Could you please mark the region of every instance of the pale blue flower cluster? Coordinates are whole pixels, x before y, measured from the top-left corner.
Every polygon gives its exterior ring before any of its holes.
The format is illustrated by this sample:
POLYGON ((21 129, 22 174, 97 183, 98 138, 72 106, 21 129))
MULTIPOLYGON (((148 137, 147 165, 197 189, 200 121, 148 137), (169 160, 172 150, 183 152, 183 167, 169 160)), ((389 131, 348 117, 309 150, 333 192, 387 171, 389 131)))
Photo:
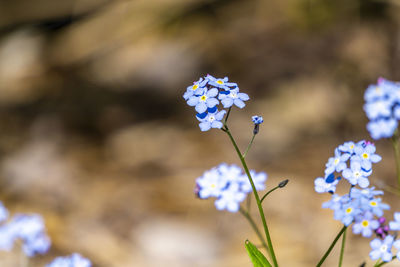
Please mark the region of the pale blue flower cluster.
POLYGON ((398 126, 398 121, 400 118, 400 83, 391 81, 381 78, 379 78, 376 85, 370 85, 365 92, 364 97, 365 101, 364 110, 370 121, 367 125, 367 128, 372 138, 376 139, 392 137, 398 126))
POLYGON ((22 243, 22 249, 27 256, 32 257, 37 254, 45 254, 51 246, 50 238, 47 236, 43 218, 37 214, 28 215, 24 214, 16 214, 8 221, 8 211, 0 201, 0 222, 3 222, 0 226, 0 250, 11 251, 14 245, 15 241, 20 240, 22 243))
POLYGON ((239 88, 236 83, 229 82, 227 77, 223 78, 215 78, 209 74, 203 78, 201 78, 192 85, 187 88, 183 96, 189 106, 194 106, 197 113, 196 118, 200 121, 199 126, 202 131, 207 131, 213 128, 222 128, 222 120, 226 114, 226 110, 219 110, 217 106, 221 103, 225 109, 233 106, 234 105, 242 109, 245 105, 244 101, 250 100, 247 94, 239 92, 239 88))
POLYGON ((370 183, 368 178, 372 172, 372 164, 380 161, 381 157, 375 153, 376 148, 374 144, 363 140, 356 143, 350 141, 339 146, 335 149, 334 156, 330 158, 326 164, 325 172, 325 176, 317 178, 314 183, 316 192, 321 193, 329 192, 330 193, 334 193, 336 189, 336 186, 342 177, 346 179, 352 186, 358 185, 362 188, 367 188, 370 183))
POLYGON ((54 259, 51 263, 46 265, 46 267, 91 267, 92 265, 90 261, 79 254, 75 253, 71 255, 66 257, 58 257, 54 259))
POLYGON ((316 179, 314 183, 316 192, 321 193, 328 192, 332 194, 331 199, 323 204, 322 207, 333 210, 335 219, 342 222, 346 226, 352 225, 352 230, 354 234, 360 234, 364 237, 371 238, 374 234, 376 237, 369 243, 372 249, 369 255, 372 260, 381 260, 384 262, 391 262, 393 257, 392 250, 394 246, 397 250, 396 256, 400 261, 400 239, 396 241, 397 233, 389 234, 390 231, 400 231, 400 212, 394 213, 394 221, 389 222, 389 226, 385 225, 386 220, 383 216, 385 210, 389 210, 390 206, 384 203, 378 196, 383 195, 383 191, 375 190, 375 187, 368 187, 370 183, 368 179, 372 172, 372 164, 380 161, 381 157, 375 153, 375 147, 371 142, 361 141, 357 143, 351 142, 347 142, 339 146, 335 150, 335 155, 328 160, 325 171, 325 178, 320 177, 316 179), (334 193, 341 176, 335 177, 335 173, 343 176, 351 185, 349 193, 341 196, 334 193), (357 186, 361 187, 361 189, 355 188, 357 186))
POLYGON ((334 194, 330 201, 326 202, 321 206, 324 208, 328 208, 334 210, 334 219, 341 221, 344 225, 348 226, 353 223, 352 229, 354 234, 360 234, 365 237, 371 237, 373 233, 380 225, 377 218, 383 216, 384 210, 390 209, 389 205, 382 203, 381 199, 375 196, 383 194, 383 192, 377 190, 373 187, 363 189, 359 189, 352 187, 349 194, 341 196, 334 194))
MULTIPOLYGON (((246 197, 248 193, 252 192, 252 188, 250 183, 246 174, 242 172, 241 168, 234 164, 230 165, 223 163, 207 171, 200 177, 196 181, 196 189, 198 196, 202 199, 206 199, 210 197, 216 197, 215 205, 218 210, 227 210, 231 212, 236 212, 240 209, 240 204, 246 197)), ((250 173, 253 179, 253 181, 257 190, 265 190, 265 183, 267 179, 267 174, 263 172, 257 173, 251 169, 250 173)))

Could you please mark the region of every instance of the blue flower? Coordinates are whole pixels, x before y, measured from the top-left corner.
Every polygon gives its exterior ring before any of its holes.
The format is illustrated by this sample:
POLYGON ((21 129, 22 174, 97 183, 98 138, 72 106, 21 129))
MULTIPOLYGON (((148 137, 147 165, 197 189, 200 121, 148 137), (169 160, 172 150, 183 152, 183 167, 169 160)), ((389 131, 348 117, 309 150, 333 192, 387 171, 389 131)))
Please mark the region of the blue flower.
POLYGON ((231 212, 236 212, 238 211, 240 207, 240 203, 246 198, 246 193, 240 191, 240 187, 238 183, 231 183, 227 189, 221 192, 221 194, 220 198, 215 201, 215 205, 218 210, 227 210, 231 212))
POLYGON ((370 211, 375 215, 379 217, 383 216, 383 210, 389 210, 390 208, 390 206, 384 203, 382 203, 380 198, 375 198, 370 200, 366 199, 361 199, 361 207, 366 211, 370 211))
POLYGON ((373 214, 369 212, 365 212, 362 216, 357 217, 355 222, 352 228, 354 234, 360 234, 360 233, 365 237, 369 237, 373 234, 373 230, 377 229, 380 225, 378 221, 374 219, 373 214))
POLYGON ((375 154, 376 149, 374 145, 370 143, 365 146, 366 147, 360 146, 356 146, 355 151, 356 154, 352 156, 352 160, 356 160, 361 162, 361 166, 365 171, 369 171, 372 167, 372 163, 376 163, 380 161, 381 161, 382 157, 377 154, 375 154))
POLYGON ((26 255, 30 257, 34 256, 36 254, 45 254, 49 249, 51 244, 50 240, 46 234, 45 226, 43 219, 40 215, 36 214, 30 215, 21 214, 17 214, 12 219, 9 224, 11 228, 15 235, 15 238, 20 238, 23 242, 23 249, 26 255))
POLYGON ((341 154, 340 150, 337 148, 336 147, 334 154, 335 152, 335 156, 328 159, 328 161, 326 164, 325 175, 328 175, 336 171, 336 172, 340 172, 347 168, 346 161, 350 158, 350 154, 347 153, 341 154))
POLYGON ((352 160, 350 163, 350 168, 343 170, 343 177, 347 179, 352 185, 356 185, 358 184, 361 188, 365 188, 369 186, 369 181, 367 177, 369 174, 366 172, 361 168, 361 163, 358 161, 352 160))
POLYGON ((400 212, 395 212, 394 215, 394 221, 389 222, 389 226, 390 230, 395 231, 396 231, 400 230, 400 212))
POLYGON ((218 88, 220 88, 227 91, 231 89, 233 87, 237 87, 237 84, 235 83, 228 82, 228 77, 220 78, 218 78, 218 79, 208 74, 206 78, 208 80, 209 84, 218 88))
POLYGON ((58 257, 54 259, 51 263, 46 265, 46 267, 91 267, 92 265, 90 261, 79 254, 75 253, 70 256, 66 257, 58 257))
POLYGON ((252 120, 255 125, 258 125, 263 123, 264 121, 263 122, 263 118, 264 117, 260 116, 255 115, 257 116, 252 116, 252 120))
POLYGON ((370 258, 373 260, 383 259, 381 261, 388 262, 392 260, 392 253, 391 251, 394 239, 394 237, 390 235, 389 235, 383 240, 381 240, 377 238, 371 241, 370 244, 372 250, 369 254, 370 258))
POLYGON ((354 149, 356 146, 356 144, 354 142, 350 141, 348 142, 346 142, 338 147, 339 151, 346 153, 352 154, 354 153, 354 149))
POLYGON ((361 198, 370 199, 378 195, 382 195, 384 194, 383 191, 377 190, 375 190, 374 191, 375 187, 366 188, 361 190, 354 187, 352 188, 351 189, 350 194, 352 198, 361 199, 361 198))
POLYGON ((220 175, 220 172, 216 169, 218 168, 214 168, 210 170, 205 172, 202 176, 197 179, 196 182, 199 188, 199 190, 198 194, 200 198, 205 199, 211 197, 219 197, 224 189, 227 185, 227 179, 223 176, 220 175))
POLYGON ((217 128, 219 129, 223 127, 223 123, 221 122, 226 113, 226 111, 225 110, 219 111, 215 108, 216 109, 209 109, 209 111, 214 110, 216 111, 214 112, 206 112, 199 114, 196 115, 196 118, 200 121, 199 126, 202 132, 203 131, 207 131, 211 129, 212 128, 217 128))
POLYGON ((334 175, 333 173, 324 178, 320 177, 316 178, 314 182, 315 190, 316 192, 321 193, 327 193, 325 192, 334 193, 336 190, 336 186, 341 178, 339 176, 336 180, 334 175))
POLYGON ((246 107, 244 101, 250 100, 248 95, 244 93, 240 93, 238 87, 235 88, 228 91, 221 91, 218 98, 220 99, 222 104, 223 104, 224 108, 228 108, 232 106, 233 105, 235 105, 240 108, 246 107))
POLYGON ((352 203, 347 203, 343 205, 342 206, 340 209, 335 210, 334 218, 337 220, 341 221, 345 226, 348 226, 349 225, 354 221, 355 217, 361 214, 361 211, 356 204, 357 203, 350 202, 352 203))
MULTIPOLYGON (((371 137, 376 140, 383 138, 388 138, 392 137, 394 133, 398 126, 398 122, 397 120, 393 118, 382 118, 374 121, 370 121, 367 125, 367 129, 370 133, 371 137)), ((397 111, 395 114, 400 116, 400 113, 398 115, 397 111)), ((398 118, 397 119, 400 119, 400 117, 398 118)), ((397 108, 396 111, 398 110, 397 108)))
POLYGON ((380 78, 377 85, 370 85, 367 89, 364 96, 365 101, 364 109, 370 121, 367 125, 367 128, 373 139, 388 138, 392 136, 398 124, 397 120, 400 119, 400 84, 380 78))
POLYGON ((183 96, 184 99, 187 100, 194 95, 201 95, 208 81, 207 79, 200 78, 198 81, 193 83, 193 85, 189 86, 183 96))
POLYGON ((218 89, 214 88, 212 88, 208 90, 206 89, 202 90, 201 94, 197 95, 194 95, 188 98, 187 103, 190 106, 195 106, 195 110, 199 113, 207 112, 207 108, 212 108, 219 104, 219 102, 216 97, 218 94, 218 89))

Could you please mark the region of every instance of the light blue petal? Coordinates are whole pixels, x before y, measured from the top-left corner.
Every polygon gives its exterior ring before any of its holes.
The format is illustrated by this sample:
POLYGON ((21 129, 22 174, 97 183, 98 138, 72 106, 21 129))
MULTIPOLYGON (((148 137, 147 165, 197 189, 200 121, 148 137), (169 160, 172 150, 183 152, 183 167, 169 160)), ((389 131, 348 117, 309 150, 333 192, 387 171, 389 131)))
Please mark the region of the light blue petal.
POLYGON ((369 180, 366 178, 360 178, 358 181, 359 186, 362 188, 367 188, 369 185, 369 180))
POLYGON ((199 102, 199 98, 195 96, 192 96, 188 99, 187 104, 190 106, 196 106, 198 103, 199 102))
POLYGON ((204 102, 200 102, 196 105, 195 109, 198 113, 202 113, 206 111, 207 110, 207 106, 204 102))
POLYGON ((381 161, 382 158, 380 158, 382 157, 376 154, 374 154, 370 156, 370 158, 371 162, 376 163, 380 161, 381 161))
POLYGON ((215 98, 209 98, 208 100, 207 98, 207 102, 206 100, 208 108, 210 108, 214 107, 219 104, 219 101, 215 98))
POLYGON ((245 104, 242 100, 238 99, 235 99, 234 102, 234 104, 238 107, 242 109, 244 106, 245 108, 245 104))
POLYGON ((382 241, 376 238, 377 239, 372 240, 370 243, 371 248, 374 250, 375 250, 379 249, 382 244, 382 241))
POLYGON ((219 91, 217 90, 219 89, 213 88, 209 90, 208 89, 207 96, 208 97, 213 97, 217 96, 219 91))
POLYGON ((215 115, 216 120, 217 120, 221 121, 226 113, 226 112, 227 111, 223 110, 219 112, 215 115))
POLYGON ((390 262, 392 259, 392 253, 388 252, 383 252, 382 259, 384 262, 390 262))
POLYGON ((233 104, 233 99, 229 98, 225 98, 221 100, 222 105, 223 103, 224 108, 228 108, 232 106, 233 104))
POLYGON ((243 93, 238 93, 238 96, 240 100, 245 101, 249 100, 249 96, 247 94, 243 93))
POLYGON ((370 252, 369 255, 372 260, 376 260, 380 258, 381 254, 382 253, 378 250, 374 250, 370 252))
POLYGON ((218 129, 222 128, 223 124, 219 121, 213 121, 211 125, 212 128, 218 128, 218 129))
POLYGON ((199 125, 199 126, 201 130, 202 131, 206 131, 210 130, 211 126, 209 122, 201 122, 199 125))

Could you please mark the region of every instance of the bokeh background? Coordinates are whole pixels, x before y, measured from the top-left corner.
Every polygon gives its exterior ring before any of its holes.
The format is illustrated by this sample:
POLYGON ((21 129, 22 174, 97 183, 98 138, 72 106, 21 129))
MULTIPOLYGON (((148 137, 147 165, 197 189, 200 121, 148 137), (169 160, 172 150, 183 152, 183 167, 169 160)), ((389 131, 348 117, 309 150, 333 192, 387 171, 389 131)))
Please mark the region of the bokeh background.
MULTIPOLYGON (((244 247, 244 239, 258 240, 242 215, 216 211, 212 200, 198 200, 194 194, 195 179, 206 170, 223 162, 239 164, 227 137, 220 131, 199 132, 193 108, 187 106, 181 95, 192 82, 209 73, 217 77, 227 76, 252 98, 243 110, 234 109, 230 118, 230 126, 241 147, 245 147, 251 136, 252 128, 250 117, 258 113, 266 119, 247 159, 251 168, 269 173, 267 187, 271 188, 285 178, 291 179, 287 187, 272 194, 264 204, 280 266, 314 266, 341 227, 330 210, 323 210, 320 205, 330 197, 314 193, 313 180, 324 173, 324 165, 336 146, 348 140, 370 139, 365 127, 367 120, 362 109, 364 89, 381 76, 393 80, 400 80, 400 1, 362 0, 95 0, 14 0, 0 3, 0 198, 11 211, 43 214, 53 245, 48 255, 33 258, 30 266, 42 266, 56 256, 78 252, 92 260, 96 266, 113 267, 148 266, 211 266, 234 267, 251 266, 244 247)), ((378 152, 384 159, 375 167, 371 182, 380 188, 395 186, 395 168, 390 141, 381 140, 376 143, 378 152)), ((345 266, 358 266, 369 257, 369 240, 350 234, 346 249, 345 266)), ((0 253, 0 266, 19 266, 19 253, 17 249, 12 253, 0 253)), ((386 191, 384 201, 391 204, 393 210, 400 208, 398 197, 386 191)), ((336 266, 338 251, 327 259, 327 266, 336 266)), ((392 210, 386 215, 392 219, 392 210)))

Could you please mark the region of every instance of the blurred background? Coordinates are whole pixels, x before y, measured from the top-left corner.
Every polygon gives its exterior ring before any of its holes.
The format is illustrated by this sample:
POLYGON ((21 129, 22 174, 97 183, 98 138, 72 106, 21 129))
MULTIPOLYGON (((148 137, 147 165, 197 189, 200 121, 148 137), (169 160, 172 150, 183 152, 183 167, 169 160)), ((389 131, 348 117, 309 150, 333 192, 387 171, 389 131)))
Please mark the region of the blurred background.
MULTIPOLYGON (((314 193, 313 180, 323 174, 325 164, 337 145, 349 140, 371 139, 365 127, 367 120, 362 108, 364 90, 380 76, 393 80, 400 80, 400 1, 362 0, 118 0, 36 0, 0 1, 0 198, 11 212, 41 213, 53 243, 50 253, 32 259, 31 266, 42 266, 54 257, 78 252, 92 260, 95 266, 114 267, 147 266, 213 266, 231 267, 252 266, 244 248, 244 240, 248 238, 256 243, 258 239, 242 215, 216 211, 212 200, 198 200, 194 194, 195 179, 205 171, 223 162, 240 164, 230 143, 221 131, 200 132, 193 108, 187 106, 182 96, 188 85, 208 73, 217 77, 227 76, 252 98, 243 110, 234 109, 230 118, 230 128, 243 149, 251 137, 252 130, 251 115, 262 115, 265 121, 248 157, 249 168, 268 173, 267 187, 271 188, 287 177, 291 181, 285 189, 274 192, 264 204, 277 256, 281 266, 315 266, 341 227, 330 210, 323 210, 320 205, 330 197, 314 193)), ((374 169, 371 182, 378 187, 395 186, 395 167, 390 141, 381 140, 376 143, 378 153, 384 158, 374 169)), ((369 240, 349 233, 344 266, 358 266, 369 257, 369 240)), ((0 266, 18 266, 19 251, 0 253, 0 266)), ((392 220, 392 211, 400 208, 398 197, 387 191, 383 199, 393 207, 386 217, 392 220)), ((336 252, 328 258, 326 266, 336 266, 338 258, 336 252)))

